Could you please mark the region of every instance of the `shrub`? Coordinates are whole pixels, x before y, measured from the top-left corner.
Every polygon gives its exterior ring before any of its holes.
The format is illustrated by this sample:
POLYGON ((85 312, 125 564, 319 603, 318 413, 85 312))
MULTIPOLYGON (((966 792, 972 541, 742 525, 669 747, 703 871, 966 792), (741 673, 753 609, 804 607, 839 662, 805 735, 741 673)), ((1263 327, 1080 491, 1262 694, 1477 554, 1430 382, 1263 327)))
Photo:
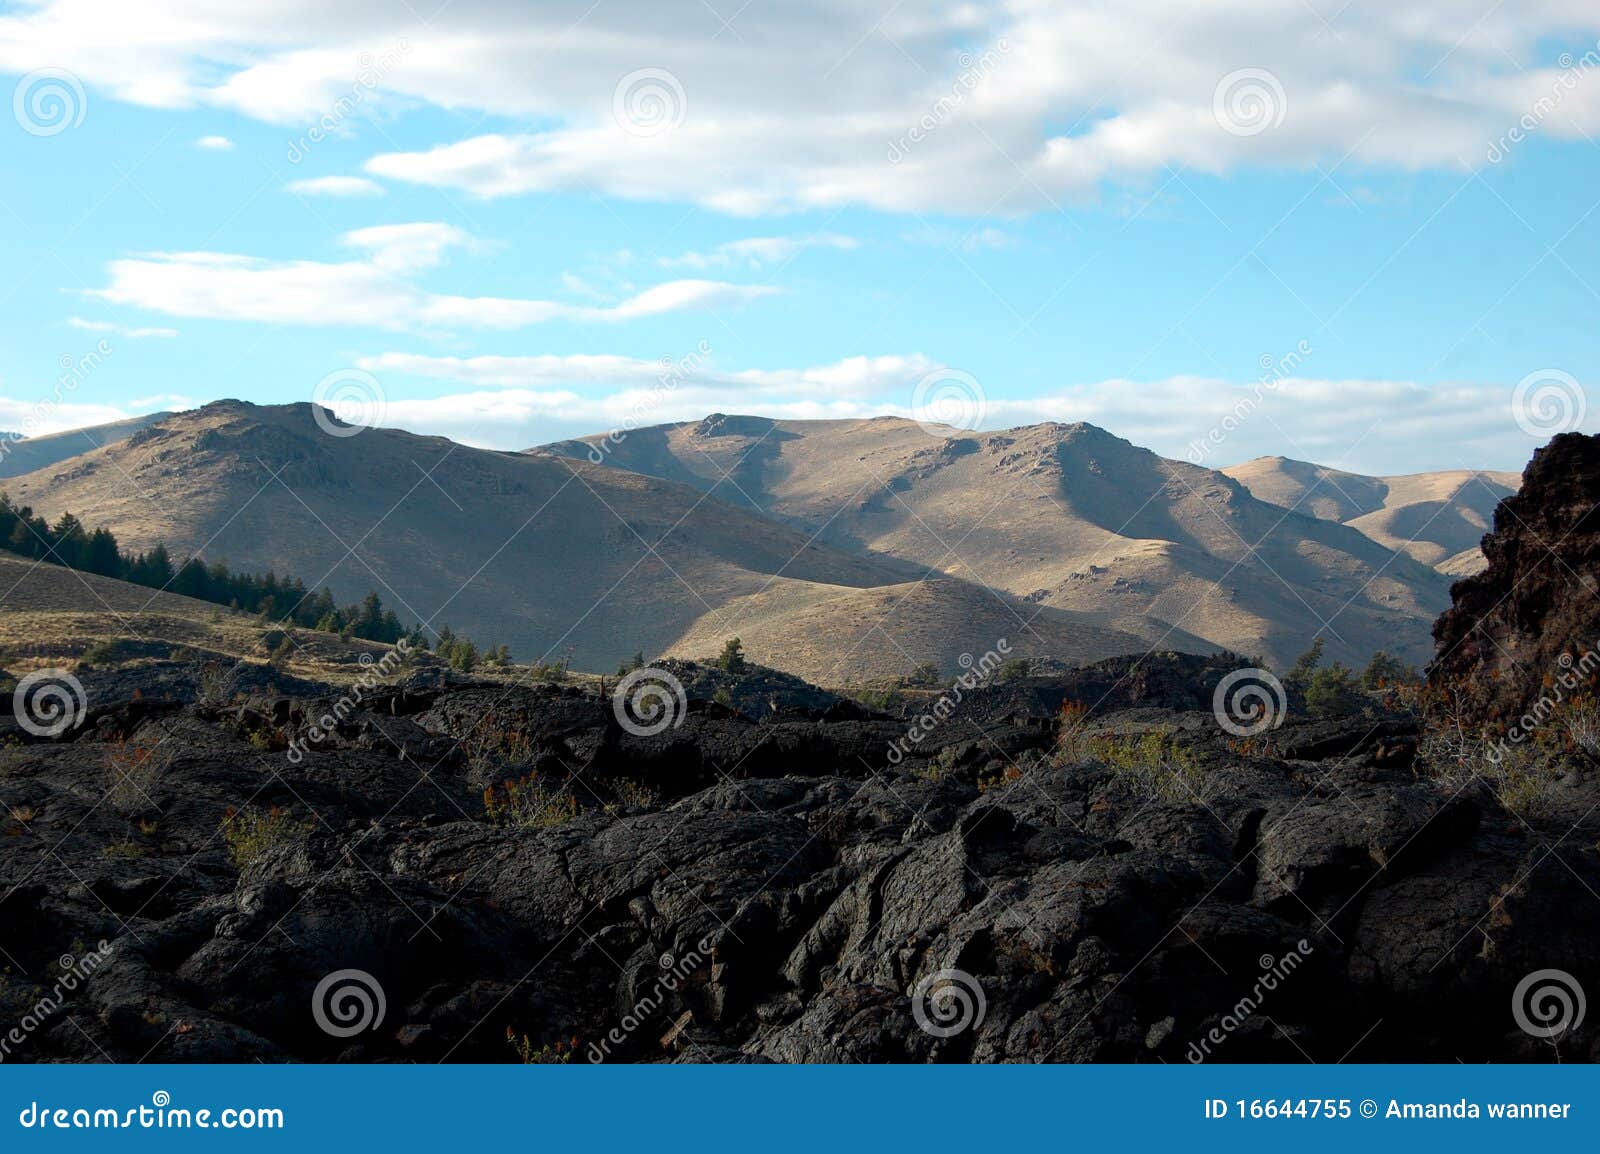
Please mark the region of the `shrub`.
POLYGON ((287 807, 274 806, 264 811, 252 807, 237 811, 230 808, 224 815, 221 825, 221 835, 229 857, 235 867, 242 870, 275 847, 304 841, 314 829, 312 823, 296 821, 287 807))
POLYGON ((984 793, 1002 786, 1009 785, 1021 780, 1024 775, 1022 769, 1013 762, 1004 767, 999 773, 986 777, 980 776, 977 782, 977 787, 980 793, 984 793))
POLYGON ((1418 681, 1419 677, 1415 669, 1394 658, 1382 650, 1378 650, 1373 655, 1361 676, 1361 683, 1364 689, 1377 690, 1418 681))
POLYGON ((1137 735, 1099 734, 1088 739, 1086 746, 1091 757, 1105 765, 1137 792, 1171 802, 1194 801, 1205 802, 1212 791, 1212 784, 1191 749, 1178 744, 1169 728, 1160 727, 1137 735))
POLYGON ((996 673, 996 680, 1001 683, 1012 682, 1026 678, 1029 674, 1030 666, 1028 660, 1019 658, 1006 661, 999 668, 996 673))
POLYGON ((1320 664, 1325 646, 1325 638, 1318 636, 1305 652, 1301 654, 1284 679, 1286 686, 1291 690, 1303 693, 1312 673, 1320 664))
POLYGON ((127 838, 106 845, 101 851, 102 855, 109 858, 122 859, 135 859, 153 856, 155 852, 152 847, 127 838))
POLYGON ((197 699, 200 704, 213 708, 220 708, 229 704, 233 699, 237 682, 237 668, 214 660, 205 662, 197 672, 197 699))
POLYGON ((910 771, 913 777, 932 782, 940 781, 955 769, 960 757, 960 751, 957 746, 947 745, 939 750, 933 759, 920 763, 910 771))
POLYGON ((659 790, 634 779, 622 778, 612 782, 611 787, 613 792, 622 804, 631 808, 648 809, 654 808, 659 802, 659 790))
POLYGON ((106 746, 107 800, 118 813, 131 814, 153 807, 152 793, 168 763, 166 756, 158 752, 158 746, 120 741, 106 746))
POLYGON ((464 673, 471 673, 476 666, 479 658, 476 646, 473 642, 463 639, 456 639, 447 644, 441 642, 439 656, 443 657, 453 670, 464 673))
POLYGON ((578 1049, 578 1040, 575 1036, 567 1040, 559 1040, 552 1046, 549 1042, 536 1048, 527 1034, 519 1035, 509 1026, 505 1029, 507 1043, 523 1064, 568 1064, 578 1049))
POLYGON ((734 637, 726 642, 715 663, 718 668, 726 672, 736 674, 744 672, 747 667, 747 663, 740 638, 734 637))
POLYGON ((276 669, 284 669, 297 650, 292 635, 286 632, 269 654, 268 664, 276 669))
POLYGON ((1304 685, 1304 695, 1307 711, 1314 717, 1341 716, 1359 712, 1367 702, 1360 690, 1354 672, 1336 661, 1332 666, 1312 671, 1304 685))
POLYGON ((1508 747, 1485 774, 1497 798, 1505 809, 1516 817, 1529 822, 1552 816, 1554 786, 1563 773, 1558 760, 1546 751, 1534 746, 1508 747))
POLYGON ((1063 702, 1058 717, 1058 731, 1056 741, 1057 758, 1058 764, 1068 764, 1082 760, 1088 749, 1088 736, 1086 730, 1090 711, 1088 707, 1079 702, 1069 700, 1063 702))
POLYGON ((573 820, 581 813, 577 799, 565 789, 552 790, 532 774, 518 780, 508 780, 484 790, 483 799, 486 817, 491 823, 521 828, 548 828, 573 820))
POLYGON ((1569 747, 1592 758, 1600 757, 1600 703, 1594 695, 1586 693, 1570 700, 1563 715, 1563 732, 1569 747))
POLYGON ((125 648, 119 639, 106 639, 90 644, 78 660, 81 668, 91 668, 115 665, 126 659, 125 648))
POLYGON ((460 741, 460 746, 471 768, 480 775, 478 781, 486 780, 491 773, 503 772, 506 768, 523 769, 532 765, 538 753, 536 740, 522 729, 504 724, 499 715, 492 713, 483 717, 460 741))
POLYGON ((568 680, 569 672, 570 656, 565 656, 553 662, 541 660, 534 662, 531 668, 534 680, 546 683, 560 683, 568 680))
POLYGON ((925 688, 940 688, 943 684, 943 679, 938 664, 931 662, 925 662, 917 665, 905 679, 905 683, 910 687, 925 688))
POLYGON ((863 688, 850 690, 849 696, 866 708, 880 712, 891 712, 900 706, 903 700, 902 693, 896 688, 888 687, 886 688, 863 688))
POLYGON ((1574 731, 1587 736, 1588 727, 1600 720, 1592 711, 1591 698, 1575 698, 1572 711, 1561 723, 1535 732, 1531 740, 1516 744, 1499 739, 1482 723, 1467 691, 1460 687, 1441 689, 1429 687, 1417 697, 1424 720, 1417 755, 1419 770, 1455 793, 1477 782, 1492 792, 1508 812, 1528 823, 1550 815, 1554 788, 1562 773, 1563 744, 1580 742, 1574 731))

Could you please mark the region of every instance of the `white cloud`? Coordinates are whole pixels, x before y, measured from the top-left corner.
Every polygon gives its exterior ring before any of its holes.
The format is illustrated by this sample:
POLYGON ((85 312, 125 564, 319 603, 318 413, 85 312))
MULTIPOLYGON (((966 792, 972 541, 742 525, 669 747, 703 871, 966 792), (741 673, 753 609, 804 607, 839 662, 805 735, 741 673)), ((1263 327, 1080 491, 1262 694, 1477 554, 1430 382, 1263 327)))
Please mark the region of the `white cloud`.
POLYGON ((131 399, 128 403, 129 407, 136 412, 145 413, 156 411, 177 411, 192 408, 196 403, 193 397, 184 394, 156 394, 131 399))
POLYGON ((807 249, 816 248, 849 251, 859 247, 859 242, 855 238, 834 233, 820 232, 808 235, 751 237, 721 244, 707 252, 689 251, 674 257, 663 257, 658 262, 665 267, 686 267, 699 269, 737 267, 756 267, 780 265, 788 262, 807 249))
POLYGON ((0 72, 66 66, 102 93, 154 107, 224 106, 302 135, 329 117, 336 132, 359 135, 371 107, 391 116, 424 105, 540 126, 373 157, 370 173, 489 197, 568 188, 625 198, 687 201, 739 213, 862 205, 893 211, 1022 212, 1095 191, 1105 182, 1140 185, 1180 165, 1207 172, 1333 162, 1408 170, 1483 164, 1490 144, 1532 112, 1539 135, 1580 141, 1600 129, 1600 70, 1551 67, 1564 49, 1581 61, 1600 33, 1600 9, 1580 0, 1524 0, 1516 5, 1446 0, 1320 7, 1297 0, 1221 0, 1177 6, 1169 0, 975 0, 947 6, 903 5, 884 12, 834 0, 746 6, 726 34, 700 0, 633 2, 454 0, 422 26, 404 5, 329 5, 311 0, 239 0, 195 18, 190 0, 150 0, 133 11, 110 0, 34 0, 0 19, 0 72), (1213 112, 1219 80, 1248 68, 1269 69, 1283 94, 1282 118, 1255 135, 1226 132, 1213 112), (650 136, 628 131, 614 116, 618 80, 645 67, 668 72, 673 130, 650 136))
POLYGON ((465 231, 455 226, 437 222, 417 222, 411 223, 368 227, 347 232, 341 238, 342 245, 367 252, 371 261, 377 268, 394 272, 410 272, 436 267, 443 263, 449 249, 469 246, 471 238, 465 231))
POLYGON ((235 147, 234 141, 224 136, 216 135, 201 136, 196 142, 196 147, 204 150, 217 151, 232 151, 235 147))
POLYGON ((711 365, 712 351, 707 343, 704 353, 691 352, 677 358, 646 360, 611 355, 435 357, 391 352, 359 359, 358 366, 376 374, 388 371, 480 387, 489 386, 523 389, 612 387, 624 389, 653 387, 666 375, 703 393, 720 389, 737 395, 741 400, 771 402, 796 393, 834 397, 872 397, 908 388, 939 365, 921 354, 903 356, 851 357, 831 364, 797 369, 725 371, 711 365))
MULTIPOLYGON (((1033 398, 1004 397, 992 382, 979 384, 987 396, 982 429, 993 430, 1048 421, 1092 423, 1163 456, 1219 468, 1263 455, 1286 455, 1357 472, 1381 474, 1459 468, 1520 469, 1540 441, 1521 432, 1511 415, 1511 386, 1468 384, 1430 386, 1404 380, 1285 378, 1268 387, 1209 378, 1175 377, 1152 381, 1105 380, 1061 389, 1033 398)), ((923 355, 850 358, 833 364, 793 369, 723 371, 705 360, 663 387, 664 363, 615 356, 433 357, 390 352, 358 362, 385 383, 390 396, 388 423, 415 431, 447 435, 484 447, 513 448, 620 427, 698 420, 714 410, 802 420, 912 415, 912 390, 939 365, 923 355), (432 398, 396 400, 400 377, 421 377, 466 386, 462 391, 432 398)), ((1600 413, 1585 423, 1584 431, 1600 431, 1600 413)))
POLYGON ((128 327, 110 322, 90 320, 76 316, 68 318, 68 326, 84 331, 113 334, 130 339, 143 339, 154 338, 171 339, 180 335, 176 329, 161 327, 128 327))
MULTIPOLYGON (((1184 376, 1149 382, 1107 380, 1028 399, 990 399, 986 423, 994 427, 1041 421, 1087 421, 1164 455, 1217 468, 1265 455, 1281 455, 1354 471, 1380 474, 1462 468, 1520 469, 1540 441, 1521 432, 1512 416, 1512 386, 1466 383, 1431 385, 1396 380, 1287 378, 1272 386, 1184 376)), ((1600 431, 1599 414, 1585 423, 1585 431, 1600 431)))
POLYGON ((150 253, 109 262, 109 284, 86 295, 175 316, 308 325, 356 325, 395 330, 473 328, 512 329, 554 321, 613 322, 689 309, 733 307, 777 292, 774 288, 699 279, 677 280, 659 284, 612 303, 583 305, 539 299, 455 296, 428 292, 414 283, 417 275, 442 263, 448 250, 471 246, 471 237, 452 225, 424 222, 360 229, 343 235, 341 243, 362 253, 359 258, 335 263, 301 260, 286 261, 215 252, 150 253))
POLYGON ((45 397, 28 400, 0 395, 0 433, 21 434, 23 438, 42 436, 116 422, 150 412, 191 407, 193 402, 189 398, 170 395, 148 397, 131 400, 124 406, 64 401, 59 402, 45 397))
POLYGON ((328 176, 291 182, 287 187, 288 191, 298 195, 346 198, 384 195, 385 191, 382 186, 367 178, 344 176, 328 176))

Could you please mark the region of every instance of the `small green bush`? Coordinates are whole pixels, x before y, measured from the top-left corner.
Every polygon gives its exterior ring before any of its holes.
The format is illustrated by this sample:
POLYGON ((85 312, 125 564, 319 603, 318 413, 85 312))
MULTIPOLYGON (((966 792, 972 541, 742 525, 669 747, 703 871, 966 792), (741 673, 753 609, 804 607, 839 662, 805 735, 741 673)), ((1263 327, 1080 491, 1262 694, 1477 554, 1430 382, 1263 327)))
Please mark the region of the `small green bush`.
POLYGON ((551 790, 533 774, 518 780, 509 780, 485 789, 483 795, 485 814, 491 823, 523 828, 546 828, 563 824, 579 816, 580 810, 577 800, 571 793, 563 789, 551 790))
POLYGON ((726 672, 737 674, 744 672, 747 667, 747 663, 740 638, 734 637, 726 642, 715 663, 718 668, 726 672))
POLYGON ((1310 675, 1304 690, 1307 711, 1314 717, 1342 716, 1360 712, 1368 702, 1361 690, 1354 671, 1336 661, 1332 666, 1314 670, 1310 675))
POLYGON ((1178 744, 1169 728, 1159 727, 1137 735, 1097 734, 1087 739, 1086 746, 1089 756, 1105 765, 1137 792, 1172 802, 1205 801, 1211 793, 1212 785, 1191 748, 1178 744))
POLYGON ((229 857, 237 869, 243 869, 275 847, 302 841, 308 838, 314 827, 310 822, 297 821, 288 808, 274 806, 265 811, 251 807, 238 811, 230 809, 225 813, 221 825, 221 835, 229 857))
POLYGON ((81 668, 92 668, 116 665, 126 659, 126 652, 120 640, 114 639, 107 639, 92 643, 85 650, 78 661, 81 668))

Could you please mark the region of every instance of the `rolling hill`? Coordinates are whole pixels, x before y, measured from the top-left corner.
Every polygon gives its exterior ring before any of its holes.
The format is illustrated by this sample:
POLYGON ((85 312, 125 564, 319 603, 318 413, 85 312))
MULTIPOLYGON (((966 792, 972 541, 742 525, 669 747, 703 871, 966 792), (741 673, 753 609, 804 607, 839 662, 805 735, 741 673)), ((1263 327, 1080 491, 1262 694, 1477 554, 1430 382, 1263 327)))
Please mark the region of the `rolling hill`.
POLYGON ((482 643, 505 644, 523 661, 569 656, 578 669, 607 669, 636 652, 707 656, 737 633, 753 661, 833 682, 905 672, 930 659, 953 671, 961 653, 982 654, 1005 636, 1016 654, 1087 660, 1154 647, 1208 652, 1210 640, 1132 611, 1110 615, 1036 603, 911 559, 830 542, 695 485, 549 454, 499 453, 383 428, 335 437, 319 428, 310 405, 264 406, 227 400, 167 417, 127 437, 6 482, 12 496, 52 519, 65 511, 112 529, 125 549, 141 550, 163 540, 177 557, 195 551, 239 569, 292 574, 346 602, 374 589, 406 622, 448 623, 482 643))
POLYGON ((1299 508, 1321 518, 1348 524, 1387 548, 1402 551, 1454 578, 1478 572, 1486 565, 1478 542, 1492 526, 1494 509, 1503 498, 1516 492, 1522 479, 1516 473, 1461 470, 1379 477, 1354 474, 1280 457, 1264 457, 1222 470, 1264 501, 1286 508, 1299 508))
POLYGON ((786 421, 715 414, 704 420, 632 430, 619 440, 590 437, 529 450, 530 456, 602 457, 610 469, 675 480, 799 530, 842 550, 907 561, 1044 607, 1072 611, 1100 621, 1155 620, 1222 646, 1287 664, 1323 631, 1330 656, 1361 662, 1380 647, 1420 663, 1431 653, 1428 626, 1447 602, 1448 579, 1430 566, 1331 518, 1288 511, 1223 473, 1163 458, 1088 424, 1045 424, 988 433, 930 430, 908 420, 786 421))
POLYGON ((34 668, 71 666, 96 646, 114 643, 118 664, 179 658, 200 661, 212 658, 261 665, 288 639, 280 664, 290 674, 335 683, 356 678, 367 663, 386 652, 386 645, 310 630, 281 628, 211 603, 0 552, 0 663, 13 675, 34 668))

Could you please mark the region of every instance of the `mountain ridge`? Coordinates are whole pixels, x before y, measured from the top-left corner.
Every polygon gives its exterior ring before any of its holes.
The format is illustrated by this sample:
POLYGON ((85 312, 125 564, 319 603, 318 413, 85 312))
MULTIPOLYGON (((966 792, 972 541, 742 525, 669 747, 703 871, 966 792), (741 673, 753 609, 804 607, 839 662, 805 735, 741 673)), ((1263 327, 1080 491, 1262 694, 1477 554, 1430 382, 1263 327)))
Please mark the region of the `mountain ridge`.
MULTIPOLYGON (((638 651, 706 657, 753 619, 729 608, 761 604, 772 612, 800 610, 815 660, 796 665, 801 637, 757 626, 746 641, 751 658, 815 677, 836 669, 838 653, 857 649, 851 676, 888 676, 930 660, 953 670, 958 653, 985 650, 1009 632, 1019 654, 1088 660, 1145 649, 1168 632, 1165 622, 1136 622, 1129 631, 1065 609, 1038 606, 952 578, 918 597, 928 616, 891 645, 862 614, 875 605, 884 617, 929 571, 900 559, 846 552, 678 483, 567 459, 474 449, 444 439, 381 428, 335 437, 322 430, 311 405, 263 406, 224 400, 156 422, 125 439, 6 482, 13 497, 50 517, 87 510, 132 550, 164 542, 179 556, 193 550, 243 569, 287 572, 344 600, 374 589, 405 619, 452 625, 487 643, 508 643, 522 660, 570 657, 580 668, 605 669, 638 651), (878 643, 858 645, 875 628, 878 643)), ((1166 648, 1209 649, 1208 642, 1180 630, 1168 637, 1166 648)))
POLYGON ((599 459, 616 468, 678 480, 778 519, 840 547, 903 557, 1040 604, 1109 616, 1133 614, 1169 622, 1234 651, 1264 654, 1284 665, 1324 630, 1332 653, 1348 661, 1364 660, 1376 647, 1402 648, 1416 660, 1427 659, 1426 626, 1447 601, 1448 577, 1354 529, 1265 502, 1224 472, 1166 459, 1092 424, 1055 422, 977 433, 930 428, 901 418, 798 422, 717 412, 703 419, 561 441, 528 453, 599 459))
POLYGON ((1261 499, 1286 508, 1306 507, 1317 516, 1347 524, 1389 548, 1402 551, 1452 577, 1472 575, 1486 564, 1479 543, 1489 530, 1497 504, 1520 488, 1521 475, 1507 472, 1463 469, 1392 475, 1361 475, 1280 456, 1257 458, 1220 470, 1244 484, 1261 499))

